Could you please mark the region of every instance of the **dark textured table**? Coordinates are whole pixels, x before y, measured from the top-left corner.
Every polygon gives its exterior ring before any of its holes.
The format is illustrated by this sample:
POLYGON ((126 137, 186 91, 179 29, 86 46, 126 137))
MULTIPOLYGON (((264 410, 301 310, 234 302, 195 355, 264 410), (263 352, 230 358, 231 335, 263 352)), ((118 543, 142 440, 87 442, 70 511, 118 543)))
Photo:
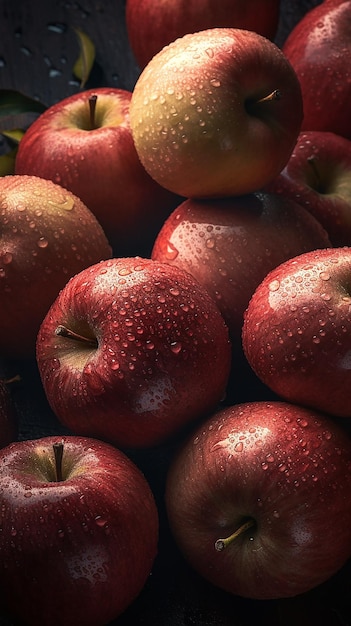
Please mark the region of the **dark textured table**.
MULTIPOLYGON (((86 87, 111 86, 132 90, 139 71, 128 44, 124 19, 125 2, 121 0, 0 0, 0 88, 17 90, 48 105, 80 90, 79 82, 71 72, 79 52, 78 43, 74 28, 79 28, 94 41, 96 48, 96 59, 86 87)), ((163 501, 164 479, 176 442, 155 449, 128 453, 144 472, 152 487, 159 507, 161 525, 159 551, 152 574, 138 599, 115 623, 121 626, 285 626, 351 626, 351 566, 347 565, 336 576, 320 587, 303 596, 286 600, 262 602, 233 597, 208 584, 187 566, 173 542, 168 529, 163 501)), ((28 438, 64 432, 49 408, 41 387, 35 362, 17 363, 1 363, 1 370, 6 375, 20 374, 22 380, 13 386, 13 397, 19 416, 19 438, 28 438)), ((282 0, 281 16, 276 42, 281 45, 289 31, 308 9, 321 2, 317 0, 282 0)), ((0 615, 0 625, 11 626, 11 621, 0 615)))

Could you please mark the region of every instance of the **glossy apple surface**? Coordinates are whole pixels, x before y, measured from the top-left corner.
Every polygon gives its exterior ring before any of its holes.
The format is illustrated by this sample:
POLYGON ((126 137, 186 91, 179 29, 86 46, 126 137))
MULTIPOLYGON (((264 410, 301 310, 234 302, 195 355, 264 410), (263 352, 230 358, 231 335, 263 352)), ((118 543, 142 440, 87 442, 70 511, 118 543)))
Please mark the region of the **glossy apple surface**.
POLYGON ((305 253, 285 262, 270 272, 261 283, 253 295, 245 314, 243 329, 243 347, 248 361, 259 378, 278 395, 292 402, 308 406, 341 417, 351 417, 351 403, 349 389, 351 378, 350 360, 351 350, 351 337, 349 331, 351 316, 350 278, 351 268, 351 247, 342 247, 305 253))
POLYGON ((125 252, 136 254, 154 235, 170 210, 176 206, 178 199, 155 183, 147 174, 141 164, 135 149, 130 129, 129 112, 131 93, 126 90, 102 87, 79 92, 52 105, 31 124, 20 143, 16 159, 16 173, 35 175, 50 179, 75 193, 88 207, 98 219, 118 255, 125 252))
POLYGON ((37 362, 48 401, 61 422, 73 432, 102 438, 123 447, 146 447, 159 444, 190 423, 209 413, 223 398, 230 369, 231 351, 227 328, 217 307, 208 293, 191 275, 176 267, 143 258, 116 258, 93 266, 73 277, 61 292, 41 325, 37 343, 37 362))
POLYGON ((1 228, 0 251, 0 353, 2 357, 13 358, 34 358, 36 337, 41 323, 50 306, 69 278, 84 268, 103 259, 111 258, 112 250, 102 228, 95 217, 77 196, 51 181, 34 176, 14 175, 0 178, 0 218, 1 228))
POLYGON ((145 168, 156 181, 175 193, 185 197, 213 197, 244 194, 258 190, 276 176, 285 165, 291 153, 300 130, 302 117, 302 100, 300 87, 295 72, 279 48, 269 40, 254 32, 240 29, 213 28, 184 36, 167 46, 152 58, 137 80, 131 100, 130 117, 132 132, 138 154, 145 168))
POLYGON ((301 130, 315 130, 330 131, 345 137, 351 139, 351 120, 349 103, 351 98, 351 66, 349 61, 351 52, 351 0, 332 0, 323 2, 310 10, 297 24, 290 33, 282 49, 296 71, 302 90, 304 114, 301 130))
POLYGON ((328 233, 333 246, 337 247, 351 244, 351 141, 334 133, 326 131, 306 131, 300 133, 294 150, 286 166, 278 176, 268 187, 269 191, 281 194, 298 202, 308 210, 324 227, 328 233))
POLYGON ((345 564, 351 553, 351 502, 349 496, 351 485, 351 442, 349 436, 329 418, 316 412, 284 402, 245 402, 223 409, 195 430, 173 459, 167 479, 166 502, 170 526, 181 552, 196 571, 215 585, 233 594, 255 599, 277 599, 302 594, 328 579, 345 564))
POLYGON ((141 591, 150 573, 157 550, 158 534, 158 514, 153 495, 144 476, 133 462, 114 447, 92 439, 67 436, 62 439, 54 436, 14 443, 0 451, 0 500, 2 510, 0 540, 1 557, 0 572, 2 606, 6 606, 10 614, 31 625, 104 625, 124 611, 141 591), (63 456, 60 465, 62 476, 57 474, 54 450, 56 444, 63 445, 63 456))
POLYGON ((199 31, 214 27, 235 27, 254 31, 273 40, 277 30, 280 10, 280 3, 276 0, 267 0, 263 3, 259 0, 248 0, 244 3, 240 0, 194 0, 190 2, 186 0, 166 0, 160 3, 159 0, 126 0, 126 22, 129 42, 139 65, 142 69, 157 52, 174 40, 188 33, 199 31))

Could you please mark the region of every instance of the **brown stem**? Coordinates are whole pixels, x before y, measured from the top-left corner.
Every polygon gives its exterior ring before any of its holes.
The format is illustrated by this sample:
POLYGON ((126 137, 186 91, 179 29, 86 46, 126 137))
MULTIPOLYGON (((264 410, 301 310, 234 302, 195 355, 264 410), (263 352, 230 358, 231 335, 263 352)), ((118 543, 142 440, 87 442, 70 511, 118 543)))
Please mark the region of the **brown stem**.
POLYGON ((267 102, 271 102, 273 101, 280 100, 282 96, 280 90, 276 89, 269 94, 257 100, 255 104, 259 104, 267 102))
POLYGON ((61 482, 63 481, 62 470, 62 461, 63 457, 64 447, 63 441, 59 442, 57 442, 53 444, 53 448, 55 460, 55 466, 56 480, 57 482, 61 482))
POLYGON ((215 549, 218 551, 222 551, 233 541, 247 530, 255 525, 255 521, 252 519, 250 519, 245 522, 235 531, 229 536, 225 538, 221 538, 215 541, 215 549))
POLYGON ((92 94, 89 98, 89 102, 90 120, 90 129, 93 130, 96 128, 95 119, 96 106, 97 100, 97 96, 96 94, 92 94))
POLYGON ((55 330, 55 334, 58 336, 61 336, 76 340, 87 344, 92 347, 97 348, 98 344, 96 339, 84 336, 79 334, 63 325, 59 325, 55 330))

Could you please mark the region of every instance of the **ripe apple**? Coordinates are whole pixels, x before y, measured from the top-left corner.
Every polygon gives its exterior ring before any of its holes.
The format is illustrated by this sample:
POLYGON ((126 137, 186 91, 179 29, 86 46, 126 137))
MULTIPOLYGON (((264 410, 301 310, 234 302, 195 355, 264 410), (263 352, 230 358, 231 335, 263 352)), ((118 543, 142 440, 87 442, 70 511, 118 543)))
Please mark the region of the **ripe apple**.
POLYGON ((301 86, 303 100, 304 116, 300 130, 315 130, 330 131, 351 139, 351 120, 349 103, 351 98, 351 67, 350 63, 351 45, 351 0, 324 1, 306 13, 289 34, 282 48, 284 53, 291 63, 295 70, 301 86))
POLYGON ((227 328, 217 307, 208 293, 191 275, 179 268, 147 259, 137 258, 117 258, 96 264, 74 276, 61 292, 42 323, 37 339, 37 361, 44 389, 50 405, 60 421, 74 433, 97 437, 122 447, 145 447, 157 445, 190 423, 214 410, 224 395, 230 370, 231 350, 227 328))
POLYGON ((140 252, 142 246, 149 247, 165 217, 178 202, 178 198, 155 183, 145 171, 140 162, 134 146, 130 128, 129 111, 131 92, 121 89, 102 87, 80 92, 66 98, 51 106, 32 123, 20 142, 16 159, 16 173, 36 175, 50 179, 68 189, 81 198, 98 219, 118 255, 140 252))
POLYGON ((1 605, 24 624, 48 626, 105 625, 123 612, 142 590, 151 571, 157 550, 158 536, 158 513, 153 495, 146 479, 137 466, 125 454, 108 444, 88 438, 51 436, 12 443, 0 452, 0 498, 2 514, 0 522, 0 591, 1 605))
POLYGON ((241 346, 241 333, 244 312, 255 289, 268 272, 282 262, 305 251, 327 247, 331 245, 326 233, 317 220, 296 202, 274 194, 258 192, 250 195, 221 199, 203 200, 189 199, 180 204, 166 220, 155 241, 152 252, 152 259, 182 268, 192 274, 200 283, 204 285, 216 302, 228 326, 233 344, 241 346))
POLYGON ((9 385, 13 383, 0 377, 0 449, 6 446, 17 438, 18 430, 18 419, 15 407, 11 394, 9 385))
POLYGON ((271 271, 260 284, 252 297, 245 314, 243 329, 243 348, 250 366, 261 380, 280 397, 295 403, 311 407, 335 416, 351 417, 351 400, 349 392, 351 381, 351 337, 349 330, 351 319, 350 277, 351 273, 351 246, 308 252, 287 261, 271 271))
POLYGON ((310 212, 323 225, 329 236, 333 246, 337 247, 351 244, 351 141, 339 135, 326 131, 306 131, 300 133, 294 150, 287 164, 280 174, 267 186, 268 190, 296 200, 310 212))
POLYGON ((199 31, 214 27, 234 27, 254 31, 273 40, 277 30, 280 10, 280 0, 267 0, 263 3, 259 0, 248 0, 244 3, 240 0, 194 0, 190 2, 186 0, 166 0, 160 3, 159 0, 126 0, 126 23, 129 42, 139 67, 144 68, 154 55, 174 40, 188 33, 199 31))
POLYGON ((172 459, 166 484, 166 503, 170 527, 182 553, 196 571, 215 585, 233 594, 254 599, 273 599, 296 596, 310 590, 328 579, 342 567, 351 555, 351 441, 348 434, 330 418, 314 411, 284 402, 248 402, 224 408, 197 428, 172 459))
POLYGON ((36 337, 41 322, 58 293, 70 277, 84 268, 103 259, 110 258, 112 253, 110 245, 100 225, 94 216, 78 197, 55 183, 35 176, 11 175, 0 178, 0 208, 1 230, 0 253, 0 353, 3 358, 34 358, 36 337))
POLYGON ((289 158, 300 130, 302 117, 302 97, 296 74, 280 49, 271 41, 253 31, 231 28, 213 28, 183 36, 170 44, 152 58, 137 80, 130 104, 130 122, 136 149, 145 168, 156 181, 171 191, 183 197, 214 197, 245 194, 258 190, 270 181, 282 170, 289 158))

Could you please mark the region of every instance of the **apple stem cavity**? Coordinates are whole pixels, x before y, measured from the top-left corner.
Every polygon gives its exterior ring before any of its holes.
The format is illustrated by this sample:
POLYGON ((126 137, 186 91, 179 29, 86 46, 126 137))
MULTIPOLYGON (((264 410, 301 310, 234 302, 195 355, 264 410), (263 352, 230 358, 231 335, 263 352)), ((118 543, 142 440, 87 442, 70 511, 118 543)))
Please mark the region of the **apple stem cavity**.
POLYGON ((53 450, 54 452, 55 464, 56 482, 62 482, 63 480, 62 469, 62 461, 63 457, 64 447, 63 441, 59 442, 57 442, 53 444, 53 450))
POLYGON ((315 156, 309 156, 308 158, 307 156, 307 161, 313 173, 316 183, 314 187, 314 189, 320 193, 324 193, 324 188, 323 190, 322 182, 319 170, 318 170, 316 162, 317 160, 315 156))
POLYGON ((73 331, 69 329, 63 325, 59 325, 55 330, 55 335, 65 337, 79 341, 85 343, 90 346, 94 348, 98 348, 98 344, 97 339, 84 336, 73 331))
POLYGON ((255 521, 253 519, 249 519, 240 526, 240 527, 227 537, 216 540, 215 544, 215 549, 219 552, 223 551, 226 547, 232 543, 235 539, 251 528, 255 525, 255 521))
POLYGON ((90 130, 92 130, 96 129, 95 117, 97 98, 97 94, 93 94, 89 96, 89 102, 90 122, 90 130))

